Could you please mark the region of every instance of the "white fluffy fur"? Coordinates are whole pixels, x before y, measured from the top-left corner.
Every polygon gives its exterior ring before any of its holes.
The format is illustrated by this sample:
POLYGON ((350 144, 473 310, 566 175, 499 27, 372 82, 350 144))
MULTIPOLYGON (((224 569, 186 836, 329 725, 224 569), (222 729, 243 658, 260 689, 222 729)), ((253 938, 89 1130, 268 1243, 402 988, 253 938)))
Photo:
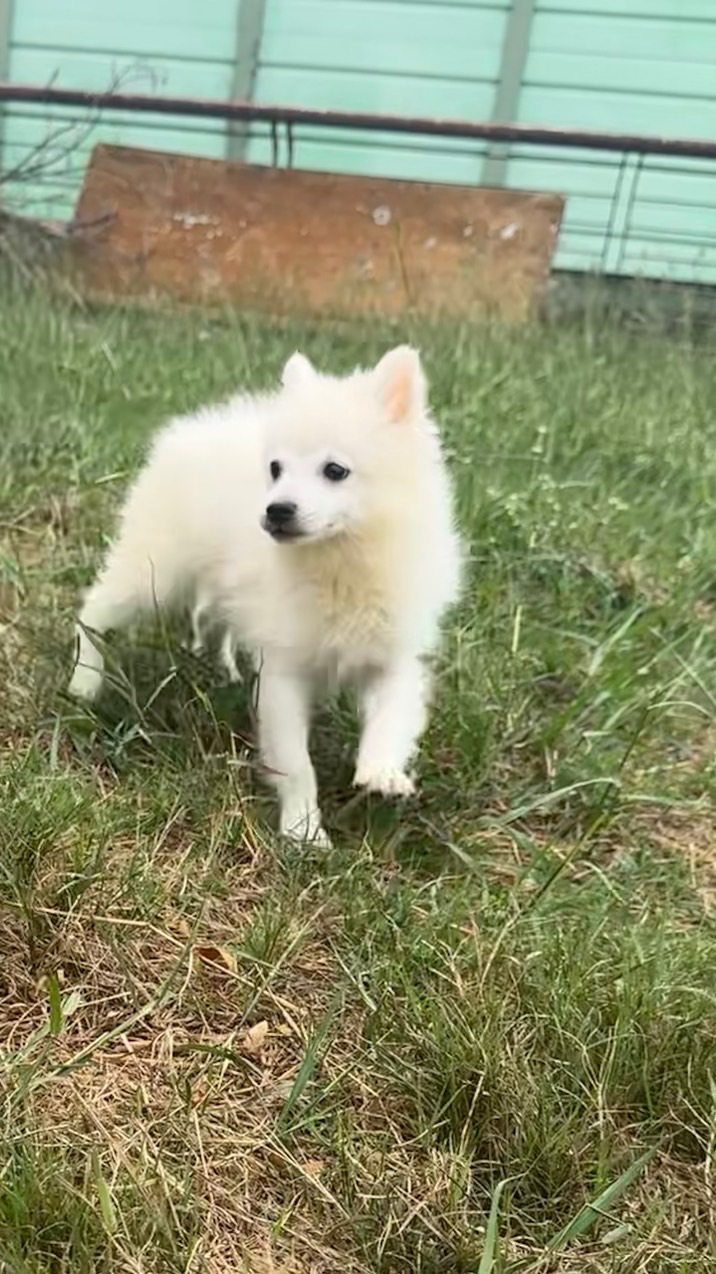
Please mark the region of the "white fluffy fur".
POLYGON ((93 699, 101 686, 103 658, 90 635, 127 625, 138 613, 180 604, 192 607, 197 642, 206 618, 225 626, 224 658, 231 664, 235 642, 250 652, 259 673, 258 710, 262 758, 281 801, 281 831, 293 837, 324 840, 308 743, 311 701, 318 682, 350 680, 359 691, 363 720, 355 777, 358 786, 388 795, 410 795, 414 784, 406 771, 425 723, 427 680, 424 658, 436 646, 440 616, 458 594, 460 546, 454 529, 451 493, 434 424, 429 415, 419 355, 406 346, 388 352, 375 369, 341 378, 320 375, 302 354, 292 355, 284 370, 281 390, 263 398, 240 397, 171 422, 157 435, 147 462, 127 496, 116 541, 95 584, 87 594, 78 625, 78 656, 70 689, 78 697, 93 699), (297 539, 278 543, 262 524, 268 503, 295 503, 297 539), (329 481, 322 469, 329 460, 351 471, 344 481, 329 481), (278 480, 271 478, 271 463, 281 465, 278 480))

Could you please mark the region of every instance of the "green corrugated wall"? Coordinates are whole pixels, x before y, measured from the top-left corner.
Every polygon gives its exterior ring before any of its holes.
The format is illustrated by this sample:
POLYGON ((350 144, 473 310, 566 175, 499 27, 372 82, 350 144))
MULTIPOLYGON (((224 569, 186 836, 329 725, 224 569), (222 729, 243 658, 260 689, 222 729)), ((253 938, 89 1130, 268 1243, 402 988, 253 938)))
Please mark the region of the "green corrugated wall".
MULTIPOLYGON (((716 138, 716 0, 253 0, 103 0, 0 0, 0 59, 10 80, 103 89, 118 81, 126 89, 227 98, 250 87, 258 101, 476 119, 505 118, 570 127, 716 138)), ((562 267, 716 282, 716 163, 649 159, 642 165, 606 155, 523 148, 507 155, 462 143, 304 130, 297 138, 294 163, 306 167, 461 182, 503 181, 512 186, 559 190, 569 198, 556 264, 562 267)), ((23 162, 46 140, 42 169, 21 182, 5 183, 6 197, 31 212, 60 217, 69 215, 90 146, 99 138, 214 156, 236 153, 236 141, 217 123, 130 116, 107 116, 88 134, 77 112, 12 107, 3 117, 3 171, 23 162)), ((258 162, 270 162, 269 142, 253 137, 247 155, 258 162)))

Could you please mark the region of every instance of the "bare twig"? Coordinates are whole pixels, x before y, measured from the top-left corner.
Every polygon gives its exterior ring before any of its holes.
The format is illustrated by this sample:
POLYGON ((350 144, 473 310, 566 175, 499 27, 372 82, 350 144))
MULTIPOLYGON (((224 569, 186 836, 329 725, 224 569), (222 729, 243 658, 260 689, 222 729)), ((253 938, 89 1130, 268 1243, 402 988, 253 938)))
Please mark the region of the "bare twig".
MULTIPOLYGON (((99 105, 86 113, 84 118, 71 119, 49 124, 45 135, 25 156, 12 166, 0 172, 0 187, 24 185, 56 169, 67 173, 70 168, 70 160, 82 150, 101 120, 103 108, 99 105)), ((117 93, 138 71, 149 75, 150 79, 155 78, 151 69, 139 63, 113 75, 108 89, 108 93, 117 93)))

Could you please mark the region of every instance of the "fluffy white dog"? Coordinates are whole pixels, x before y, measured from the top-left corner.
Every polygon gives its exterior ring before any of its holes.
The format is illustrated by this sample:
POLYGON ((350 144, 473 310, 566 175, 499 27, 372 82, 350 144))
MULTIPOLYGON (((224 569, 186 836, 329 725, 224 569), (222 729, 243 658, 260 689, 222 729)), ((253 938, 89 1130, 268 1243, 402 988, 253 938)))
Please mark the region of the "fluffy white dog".
POLYGON ((440 617, 458 593, 461 553, 454 525, 451 491, 434 424, 428 412, 425 381, 417 352, 398 346, 373 368, 341 378, 319 374, 304 356, 295 353, 285 366, 280 391, 264 397, 239 397, 171 422, 158 433, 146 464, 126 498, 118 537, 84 603, 78 626, 78 656, 69 691, 80 698, 93 699, 101 686, 104 657, 92 638, 157 607, 192 606, 196 625, 204 614, 226 626, 228 653, 235 641, 249 652, 259 675, 258 714, 262 758, 280 798, 280 831, 291 837, 325 842, 308 744, 312 696, 320 684, 350 681, 358 690, 363 721, 354 784, 387 796, 409 796, 415 788, 407 770, 425 723, 428 682, 425 658, 436 647, 440 617))

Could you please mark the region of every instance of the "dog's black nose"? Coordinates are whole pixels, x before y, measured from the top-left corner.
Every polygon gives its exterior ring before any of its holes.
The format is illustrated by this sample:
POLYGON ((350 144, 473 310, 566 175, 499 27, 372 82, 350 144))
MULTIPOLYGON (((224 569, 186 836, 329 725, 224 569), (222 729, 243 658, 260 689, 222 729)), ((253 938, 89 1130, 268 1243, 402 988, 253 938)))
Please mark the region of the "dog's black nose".
POLYGON ((270 527, 284 528, 290 525, 294 521, 297 511, 297 506, 294 502, 273 502, 268 505, 266 509, 266 521, 270 527))

